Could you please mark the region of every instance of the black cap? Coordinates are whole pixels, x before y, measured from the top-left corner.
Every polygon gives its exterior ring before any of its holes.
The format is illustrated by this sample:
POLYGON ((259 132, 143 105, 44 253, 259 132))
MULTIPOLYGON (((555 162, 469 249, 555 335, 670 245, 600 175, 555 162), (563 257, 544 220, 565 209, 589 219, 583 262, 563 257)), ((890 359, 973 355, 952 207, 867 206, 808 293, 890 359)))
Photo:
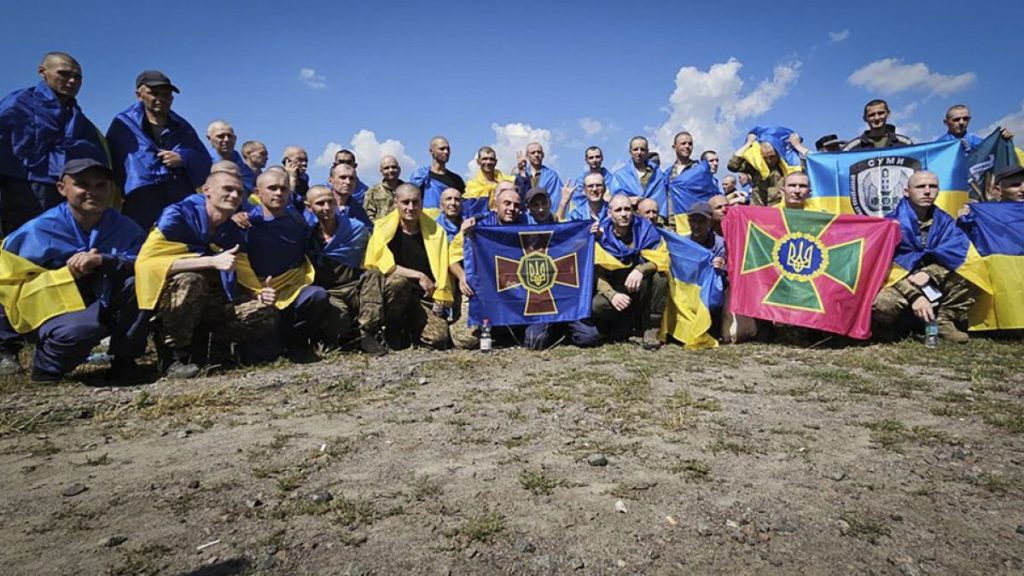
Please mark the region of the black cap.
POLYGON ((550 196, 546 190, 542 187, 534 187, 529 190, 526 195, 525 199, 525 203, 528 204, 536 197, 539 195, 543 195, 550 198, 550 196))
POLYGON ((713 215, 712 209, 708 202, 699 201, 692 203, 687 214, 689 216, 697 215, 702 216, 708 219, 712 219, 713 215))
POLYGON ((94 159, 88 158, 76 159, 68 160, 65 164, 59 177, 62 178, 66 175, 74 176, 90 169, 97 168, 103 171, 108 178, 112 178, 113 174, 109 167, 102 163, 94 159))
POLYGON ((180 93, 178 88, 172 84, 168 76, 161 72, 156 70, 145 70, 137 76, 136 83, 136 88, 145 85, 149 87, 169 86, 173 92, 180 93))
POLYGON ((843 144, 843 143, 836 134, 829 134, 818 139, 815 143, 816 150, 823 151, 837 151, 843 144))
POLYGON ((995 184, 998 184, 1005 180, 1015 176, 1024 175, 1024 166, 1018 166, 1007 166, 995 173, 994 180, 995 184))

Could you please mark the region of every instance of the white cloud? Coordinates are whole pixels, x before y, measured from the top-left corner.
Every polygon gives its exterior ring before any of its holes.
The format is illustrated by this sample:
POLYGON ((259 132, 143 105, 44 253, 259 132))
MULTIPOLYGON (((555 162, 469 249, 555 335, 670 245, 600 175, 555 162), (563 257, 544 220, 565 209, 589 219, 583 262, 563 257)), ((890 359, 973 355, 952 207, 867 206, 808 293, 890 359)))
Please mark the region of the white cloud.
MULTIPOLYGON (((406 153, 404 144, 398 140, 390 139, 379 142, 374 132, 362 128, 353 136, 347 148, 355 154, 361 179, 369 183, 376 181, 380 159, 386 155, 391 155, 397 158, 402 169, 403 176, 408 177, 417 166, 416 161, 406 153)), ((329 167, 333 164, 335 153, 346 147, 334 141, 327 143, 321 154, 317 157, 314 164, 319 167, 329 167)))
POLYGON ((303 81, 308 87, 314 90, 321 90, 327 88, 326 77, 317 73, 315 69, 309 68, 301 68, 299 72, 299 79, 303 81))
POLYGON ((1007 129, 1013 132, 1015 141, 1020 142, 1024 141, 1024 102, 1022 102, 1020 108, 1017 112, 1005 115, 1001 118, 987 127, 979 135, 986 138, 997 126, 1007 129))
POLYGON ((854 72, 847 78, 850 84, 883 94, 893 94, 908 91, 919 91, 944 96, 965 89, 976 81, 976 76, 972 71, 956 75, 946 75, 931 71, 925 63, 905 64, 901 59, 887 58, 867 64, 854 72))
POLYGON ((591 137, 601 132, 604 128, 601 122, 591 117, 583 117, 578 120, 578 124, 587 136, 591 137))
MULTIPOLYGON (((685 130, 693 135, 695 142, 695 155, 704 150, 715 149, 721 156, 726 157, 734 150, 734 141, 740 132, 739 122, 753 118, 769 111, 777 100, 787 94, 798 78, 800 65, 798 61, 778 65, 774 68, 772 77, 761 82, 750 92, 743 94, 744 80, 738 75, 743 65, 731 57, 727 62, 714 64, 706 72, 690 66, 680 68, 676 76, 675 88, 667 106, 669 117, 663 125, 652 129, 652 148, 661 154, 663 165, 671 164, 675 156, 671 146, 675 133, 685 130)), ((743 130, 751 127, 744 125, 743 130)))
POLYGON ((839 43, 844 41, 848 39, 850 35, 850 29, 844 29, 841 31, 831 31, 828 33, 829 37, 831 43, 839 43))
MULTIPOLYGON (((502 125, 493 122, 491 127, 495 135, 495 141, 489 145, 496 150, 499 169, 506 173, 511 173, 514 168, 517 152, 524 152, 528 143, 537 142, 544 146, 545 156, 544 164, 557 170, 558 156, 552 153, 551 145, 553 140, 552 130, 540 128, 534 128, 528 124, 520 123, 510 123, 502 125)), ((467 174, 474 175, 479 170, 474 158, 467 165, 467 174)))

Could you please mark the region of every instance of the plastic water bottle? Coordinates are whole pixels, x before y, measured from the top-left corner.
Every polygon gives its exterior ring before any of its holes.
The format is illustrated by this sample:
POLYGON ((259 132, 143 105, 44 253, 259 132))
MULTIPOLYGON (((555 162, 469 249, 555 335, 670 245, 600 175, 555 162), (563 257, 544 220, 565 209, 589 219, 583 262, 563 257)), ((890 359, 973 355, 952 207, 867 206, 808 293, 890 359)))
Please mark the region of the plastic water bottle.
POLYGON ((490 321, 485 318, 482 322, 480 334, 480 351, 486 353, 492 352, 492 337, 490 321))
POLYGON ((927 323, 925 330, 925 346, 929 348, 934 348, 938 346, 939 329, 937 319, 934 319, 927 323))

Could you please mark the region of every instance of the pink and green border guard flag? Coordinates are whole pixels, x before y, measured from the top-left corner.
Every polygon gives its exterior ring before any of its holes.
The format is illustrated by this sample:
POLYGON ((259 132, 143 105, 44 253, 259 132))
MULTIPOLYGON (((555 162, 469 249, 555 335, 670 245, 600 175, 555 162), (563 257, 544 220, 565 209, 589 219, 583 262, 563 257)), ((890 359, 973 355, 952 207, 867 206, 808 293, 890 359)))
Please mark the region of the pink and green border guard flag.
POLYGON ((736 314, 837 333, 860 339, 869 339, 871 306, 889 272, 900 236, 898 223, 881 218, 769 207, 735 207, 730 209, 722 224, 729 253, 730 311, 736 314))

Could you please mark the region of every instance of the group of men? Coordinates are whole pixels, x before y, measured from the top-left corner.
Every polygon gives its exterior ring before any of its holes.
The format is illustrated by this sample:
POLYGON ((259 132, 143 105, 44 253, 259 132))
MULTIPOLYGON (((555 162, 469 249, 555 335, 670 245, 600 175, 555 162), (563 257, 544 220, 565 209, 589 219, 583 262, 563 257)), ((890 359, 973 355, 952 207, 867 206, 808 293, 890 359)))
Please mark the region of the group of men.
MULTIPOLYGON (((372 355, 416 344, 438 349, 478 347, 482 328, 469 318, 468 303, 475 295, 467 270, 468 239, 479 226, 527 226, 586 220, 595 239, 595 283, 591 317, 572 322, 496 328, 495 338, 544 350, 563 339, 579 347, 635 337, 648 350, 660 347, 659 328, 666 301, 669 255, 658 228, 674 228, 711 252, 712 264, 725 281, 727 255, 720 224, 729 206, 742 203, 802 209, 811 189, 806 173, 786 169, 775 146, 751 136, 729 160, 719 195, 685 206, 673 206, 672 184, 692 170, 718 171, 719 155, 707 150, 695 160, 693 135, 681 131, 674 139, 675 162, 664 170, 643 136, 629 140, 630 163, 615 173, 606 169, 600 147, 585 150, 586 170, 566 183, 544 163, 544 146, 531 142, 517 158, 513 175, 500 172, 495 150, 484 145, 475 155, 479 171, 468 182, 447 168, 452 150, 446 137, 435 137, 429 144, 431 162, 404 180, 398 159, 386 155, 379 163, 381 182, 369 187, 358 178, 356 156, 348 149, 337 152, 326 184, 309 184, 307 151, 295 145, 283 149, 281 165, 268 166, 268 147, 254 139, 238 145, 233 127, 221 119, 208 124, 208 150, 190 124, 171 109, 178 89, 164 73, 148 69, 136 77, 136 103, 115 117, 104 137, 81 111, 75 98, 82 84, 82 66, 68 54, 53 51, 42 58, 37 86, 12 93, 0 103, 0 256, 0 375, 20 371, 17 353, 27 340, 37 344, 31 370, 33 380, 54 381, 76 368, 102 338, 109 337, 113 377, 129 373, 152 335, 165 375, 192 378, 209 365, 226 361, 261 362, 285 355, 299 362, 314 358, 316 347, 360 349, 372 355), (751 164, 743 153, 758 145, 768 173, 751 164)), ((965 240, 952 218, 933 206, 939 183, 933 174, 921 171, 912 177, 897 212, 906 224, 896 261, 909 265, 907 278, 881 292, 875 306, 881 332, 914 318, 927 322, 938 314, 947 336, 964 341, 963 322, 974 288, 936 255, 943 244, 965 240), (923 295, 934 284, 945 297, 936 307, 923 295)), ((829 136, 816 142, 819 150, 898 146, 911 143, 887 123, 888 105, 874 100, 863 111, 868 130, 844 144, 829 136)), ((948 138, 960 139, 968 149, 979 141, 967 132, 970 111, 958 104, 947 111, 948 138)), ((996 197, 1005 200, 1024 200, 1024 168, 996 176, 996 197)), ((810 152, 796 133, 787 141, 802 158, 810 152)))

